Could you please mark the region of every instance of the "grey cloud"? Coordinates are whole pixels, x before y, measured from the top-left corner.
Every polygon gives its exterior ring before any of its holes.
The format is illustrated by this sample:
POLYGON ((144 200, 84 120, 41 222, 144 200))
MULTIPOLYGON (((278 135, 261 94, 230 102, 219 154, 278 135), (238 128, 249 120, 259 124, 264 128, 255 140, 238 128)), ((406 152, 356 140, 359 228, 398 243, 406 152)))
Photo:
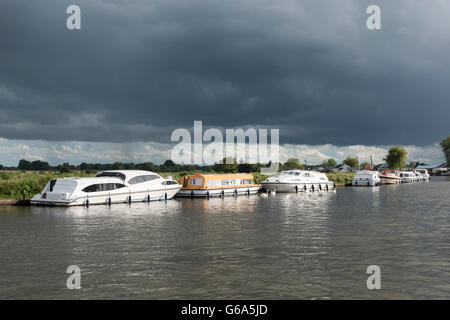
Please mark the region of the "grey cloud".
POLYGON ((194 120, 202 120, 207 126, 228 127, 262 126, 280 128, 281 143, 347 145, 428 144, 438 141, 448 134, 450 65, 448 55, 450 51, 450 3, 439 1, 377 1, 382 9, 382 31, 368 31, 365 26, 365 8, 374 1, 271 1, 267 0, 235 1, 190 0, 76 1, 82 10, 82 31, 65 30, 65 8, 74 1, 41 1, 5 0, 0 5, 0 136, 10 139, 25 139, 103 141, 150 141, 169 142, 171 130, 178 127, 191 127, 194 120))

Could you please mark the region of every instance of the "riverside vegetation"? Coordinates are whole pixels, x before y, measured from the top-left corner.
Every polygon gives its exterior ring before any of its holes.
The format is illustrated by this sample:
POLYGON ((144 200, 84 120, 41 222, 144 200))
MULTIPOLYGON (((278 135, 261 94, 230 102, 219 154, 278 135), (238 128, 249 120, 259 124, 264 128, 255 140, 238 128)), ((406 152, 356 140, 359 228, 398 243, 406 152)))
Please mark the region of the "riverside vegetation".
MULTIPOLYGON (((91 171, 75 170, 63 173, 56 171, 35 171, 5 170, 0 172, 0 199, 18 199, 24 197, 29 198, 36 194, 40 193, 50 179, 66 177, 94 177, 97 171, 91 171)), ((343 184, 352 180, 354 173, 327 173, 328 178, 338 184, 343 184)), ((180 172, 158 172, 161 176, 166 177, 170 176, 177 181, 183 176, 189 174, 201 173, 203 171, 182 171, 180 172)), ((259 172, 253 172, 255 183, 259 183, 265 180, 268 176, 263 175, 259 172)), ((207 172, 206 173, 216 174, 220 172, 207 172)))

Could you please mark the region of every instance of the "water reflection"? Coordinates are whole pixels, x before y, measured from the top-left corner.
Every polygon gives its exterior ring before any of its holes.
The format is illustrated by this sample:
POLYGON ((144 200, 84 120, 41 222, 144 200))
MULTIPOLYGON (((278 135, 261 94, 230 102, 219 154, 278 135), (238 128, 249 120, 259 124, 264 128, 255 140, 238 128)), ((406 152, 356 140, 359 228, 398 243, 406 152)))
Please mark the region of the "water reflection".
POLYGON ((0 207, 0 298, 180 298, 187 299, 206 298, 285 299, 312 298, 431 298, 449 297, 450 262, 448 258, 450 225, 448 210, 450 203, 450 184, 445 177, 430 183, 370 188, 340 188, 335 192, 266 195, 203 199, 187 199, 124 205, 59 208, 31 207, 0 207), (370 264, 380 264, 383 274, 383 290, 372 292, 365 287, 365 268, 370 264), (83 273, 82 290, 75 292, 65 289, 65 269, 72 264, 80 265, 83 273))

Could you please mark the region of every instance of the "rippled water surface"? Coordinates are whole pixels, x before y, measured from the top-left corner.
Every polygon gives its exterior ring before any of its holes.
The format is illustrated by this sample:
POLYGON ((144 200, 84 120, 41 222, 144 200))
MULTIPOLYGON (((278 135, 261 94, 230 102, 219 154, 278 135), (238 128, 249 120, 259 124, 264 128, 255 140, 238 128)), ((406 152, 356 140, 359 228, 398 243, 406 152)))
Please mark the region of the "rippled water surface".
POLYGON ((199 299, 317 299, 450 298, 450 180, 436 177, 429 183, 382 187, 340 188, 334 193, 282 194, 220 199, 186 199, 142 204, 64 208, 22 207, 0 207, 0 298, 57 298, 77 298, 199 299), (66 285, 66 267, 77 264, 82 270, 81 290, 67 290, 66 285), (381 267, 381 290, 367 290, 366 267, 375 264, 381 267))

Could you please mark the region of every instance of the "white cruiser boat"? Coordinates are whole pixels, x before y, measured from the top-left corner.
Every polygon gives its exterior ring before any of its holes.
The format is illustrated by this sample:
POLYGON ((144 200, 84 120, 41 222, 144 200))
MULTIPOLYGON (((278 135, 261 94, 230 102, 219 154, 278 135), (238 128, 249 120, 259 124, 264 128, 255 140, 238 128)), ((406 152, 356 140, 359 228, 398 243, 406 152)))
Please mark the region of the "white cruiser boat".
POLYGON ((419 182, 423 181, 423 177, 421 173, 419 172, 413 171, 415 172, 413 172, 416 177, 416 180, 414 181, 419 182))
POLYGON ((336 187, 334 182, 329 181, 325 174, 313 171, 297 170, 290 170, 286 171, 283 171, 274 176, 268 178, 260 184, 268 191, 271 192, 293 192, 304 191, 335 190, 336 187))
POLYGON ((420 172, 422 176, 422 180, 424 181, 428 181, 430 176, 427 170, 428 169, 416 169, 417 172, 418 170, 419 174, 420 172))
POLYGON ((364 171, 358 171, 355 175, 352 181, 352 185, 355 186, 376 186, 381 184, 381 179, 378 171, 362 170, 364 171))
POLYGON ((166 179, 153 172, 133 170, 112 170, 98 173, 95 177, 89 178, 59 178, 50 180, 46 186, 40 194, 36 195, 30 200, 31 204, 42 205, 73 206, 77 205, 106 204, 143 201, 164 200, 171 199, 180 190, 181 186, 175 181, 171 179, 166 179))
POLYGON ((417 178, 414 172, 410 171, 401 171, 398 173, 400 177, 401 178, 403 183, 412 183, 417 181, 417 178))

